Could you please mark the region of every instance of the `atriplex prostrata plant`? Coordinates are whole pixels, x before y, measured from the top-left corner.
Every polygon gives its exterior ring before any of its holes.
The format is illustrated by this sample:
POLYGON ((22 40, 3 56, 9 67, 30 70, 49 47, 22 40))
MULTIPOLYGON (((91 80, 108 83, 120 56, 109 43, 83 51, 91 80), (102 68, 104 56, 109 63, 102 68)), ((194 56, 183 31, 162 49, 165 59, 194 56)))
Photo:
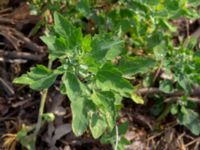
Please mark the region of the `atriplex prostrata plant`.
MULTIPOLYGON (((123 68, 123 62, 121 65, 114 61, 122 54, 124 46, 123 47, 124 42, 116 36, 108 33, 99 34, 92 37, 89 35, 83 36, 80 28, 77 28, 72 25, 61 15, 57 13, 54 13, 54 19, 55 23, 52 29, 52 32, 41 38, 48 46, 49 52, 49 60, 50 64, 57 59, 62 64, 55 69, 48 68, 42 65, 38 65, 30 70, 31 71, 14 80, 14 83, 27 84, 34 90, 42 91, 41 109, 40 110, 38 123, 36 126, 36 135, 38 132, 41 125, 44 106, 48 88, 53 84, 58 76, 62 76, 60 88, 61 93, 66 94, 71 102, 72 118, 72 129, 76 136, 80 136, 86 131, 88 126, 94 138, 99 138, 100 136, 109 134, 118 129, 116 120, 117 120, 119 114, 118 112, 122 106, 121 102, 124 97, 131 98, 137 103, 143 104, 143 100, 134 93, 134 89, 131 83, 123 77, 128 68, 123 68)), ((144 60, 150 63, 142 69, 147 69, 155 64, 151 58, 144 58, 144 60)), ((132 58, 127 56, 122 56, 121 60, 127 60, 132 61, 132 58)), ((124 134, 124 131, 118 130, 119 134, 124 134)), ((115 139, 110 141, 115 145, 115 139)))
MULTIPOLYGON (((99 11, 99 16, 92 13, 96 11, 91 6, 89 0, 82 0, 77 7, 71 7, 79 12, 80 14, 72 16, 77 19, 72 20, 74 23, 81 24, 84 29, 84 24, 79 22, 77 17, 83 16, 89 19, 95 19, 99 33, 92 36, 89 34, 83 35, 81 28, 76 28, 61 15, 54 12, 54 24, 49 33, 41 39, 48 45, 49 53, 49 66, 38 65, 29 72, 14 80, 15 83, 28 84, 32 89, 41 91, 42 98, 38 122, 36 126, 35 134, 35 138, 42 124, 42 119, 45 101, 48 89, 55 81, 58 76, 62 76, 60 91, 68 96, 71 103, 72 115, 72 128, 75 135, 80 136, 89 128, 94 138, 102 137, 102 141, 112 143, 114 148, 123 149, 123 145, 128 142, 122 136, 125 132, 126 123, 118 127, 117 122, 119 111, 123 106, 121 102, 124 97, 133 99, 136 103, 143 104, 143 99, 136 94, 132 85, 127 79, 134 79, 135 73, 142 73, 151 78, 152 74, 152 69, 161 68, 165 73, 173 76, 173 78, 165 80, 161 79, 159 82, 159 89, 166 93, 170 93, 179 90, 186 92, 178 102, 168 106, 173 114, 178 114, 178 119, 180 123, 191 129, 193 133, 199 134, 200 130, 197 131, 196 127, 200 126, 198 119, 198 114, 191 110, 187 101, 190 91, 188 90, 195 82, 199 81, 198 72, 196 68, 198 65, 199 56, 190 49, 192 48, 182 46, 174 47, 172 43, 172 33, 176 31, 176 28, 170 24, 168 20, 183 16, 192 17, 197 16, 193 8, 199 1, 173 0, 175 1, 167 0, 163 1, 157 0, 150 1, 144 0, 124 0, 119 1, 118 5, 112 9, 106 15, 103 11, 99 11), (126 55, 125 46, 133 45, 136 51, 141 48, 147 56, 143 57, 126 55), (62 64, 54 69, 51 68, 53 61, 58 61, 62 64), (131 35, 127 42, 122 40, 127 32, 131 35), (106 26, 107 32, 102 32, 106 26), (196 120, 195 124, 191 121, 196 120)), ((143 86, 150 86, 153 84, 145 77, 143 81, 143 86)), ((161 95, 158 100, 164 102, 163 98, 161 95)), ((73 2, 68 2, 73 6, 73 2)))

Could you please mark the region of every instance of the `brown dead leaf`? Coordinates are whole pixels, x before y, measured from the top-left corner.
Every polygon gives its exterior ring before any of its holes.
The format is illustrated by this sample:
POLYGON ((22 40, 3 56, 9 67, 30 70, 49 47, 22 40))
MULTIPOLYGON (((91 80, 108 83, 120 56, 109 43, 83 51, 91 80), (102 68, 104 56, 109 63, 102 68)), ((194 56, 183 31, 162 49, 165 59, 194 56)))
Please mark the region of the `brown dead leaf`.
POLYGON ((58 140, 65 135, 71 132, 72 128, 71 130, 71 124, 65 124, 61 125, 57 127, 56 128, 54 132, 54 136, 52 138, 52 143, 56 143, 57 139, 58 140))
POLYGON ((65 124, 60 125, 56 127, 52 124, 54 123, 49 123, 48 125, 48 129, 47 133, 43 136, 44 141, 48 143, 47 144, 50 146, 48 147, 52 150, 57 148, 56 147, 55 145, 58 140, 64 136, 71 132, 72 128, 71 130, 71 125, 67 123, 65 124))

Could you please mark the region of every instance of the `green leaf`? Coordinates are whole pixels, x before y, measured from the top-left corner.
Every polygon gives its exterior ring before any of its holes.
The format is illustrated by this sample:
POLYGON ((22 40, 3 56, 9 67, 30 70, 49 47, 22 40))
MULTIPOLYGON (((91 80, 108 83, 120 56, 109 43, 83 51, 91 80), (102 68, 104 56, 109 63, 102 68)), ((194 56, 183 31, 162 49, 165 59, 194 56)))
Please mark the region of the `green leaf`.
POLYGON ((13 83, 21 84, 25 84, 30 86, 30 88, 34 90, 38 90, 40 91, 48 88, 55 82, 57 75, 55 74, 49 69, 42 65, 38 65, 35 67, 31 68, 30 72, 26 73, 28 74, 23 74, 23 75, 15 79, 14 79, 13 83))
POLYGON ((170 113, 171 111, 172 115, 176 115, 178 112, 178 105, 174 104, 171 106, 171 108, 170 113))
MULTIPOLYGON (((126 132, 127 128, 128 130, 128 125, 126 121, 125 123, 123 123, 118 126, 118 130, 119 134, 118 136, 120 137, 118 148, 118 149, 123 150, 125 145, 127 145, 131 143, 123 136, 126 132)), ((113 146, 114 148, 116 141, 116 128, 115 128, 108 134, 104 134, 101 139, 100 139, 103 144, 106 144, 111 143, 113 146)))
POLYGON ((80 1, 77 6, 76 8, 78 9, 81 14, 87 17, 90 13, 90 1, 88 0, 80 0, 80 1))
POLYGON ((82 50, 85 52, 90 52, 92 48, 91 49, 91 44, 92 40, 90 35, 87 35, 83 38, 82 43, 82 50))
POLYGON ((96 74, 98 70, 101 65, 100 63, 98 64, 95 59, 88 54, 86 55, 84 55, 82 59, 79 61, 83 64, 86 64, 88 67, 88 71, 93 72, 91 73, 96 74))
POLYGON ((164 81, 160 81, 159 88, 160 90, 166 93, 170 93, 173 92, 173 84, 171 80, 162 80, 164 81))
POLYGON ((163 27, 168 29, 172 32, 176 32, 176 30, 177 30, 175 26, 171 25, 166 19, 162 18, 162 20, 161 18, 159 24, 163 27))
POLYGON ((42 115, 42 119, 45 121, 49 122, 53 122, 55 119, 55 115, 52 113, 45 113, 42 115))
POLYGON ((58 53, 62 56, 69 53, 68 51, 70 51, 69 48, 69 42, 68 44, 69 41, 63 37, 58 37, 57 39, 56 37, 55 44, 56 50, 55 54, 57 52, 58 53))
POLYGON ((165 44, 164 42, 154 47, 153 51, 155 59, 155 60, 159 61, 163 61, 165 59, 167 52, 167 44, 165 44))
POLYGON ((116 138, 116 129, 115 128, 110 132, 108 133, 103 135, 100 140, 101 143, 106 144, 114 143, 116 138))
POLYGON ((46 36, 42 36, 41 39, 48 47, 48 50, 51 51, 55 51, 56 49, 55 45, 56 37, 55 35, 44 35, 46 36))
POLYGON ((124 41, 118 39, 113 38, 108 34, 99 34, 94 37, 91 44, 92 47, 91 56, 92 57, 98 62, 102 63, 102 60, 111 60, 113 59, 121 53, 122 51, 124 41))
POLYGON ((151 70, 152 70, 153 67, 155 67, 156 63, 153 59, 146 57, 130 57, 126 56, 128 57, 123 57, 120 61, 117 67, 118 67, 118 68, 123 74, 123 75, 127 76, 131 76, 136 74, 139 73, 146 73, 151 70))
POLYGON ((94 92, 91 97, 93 102, 97 107, 103 116, 106 120, 109 128, 111 130, 113 129, 116 122, 115 123, 116 119, 116 109, 114 103, 115 105, 115 98, 113 94, 112 93, 112 92, 107 91, 105 92, 94 92))
POLYGON ((54 27, 55 33, 52 35, 48 35, 44 36, 41 38, 44 43, 46 43, 49 49, 50 57, 53 60, 57 58, 66 56, 70 57, 74 56, 74 54, 78 53, 78 50, 81 46, 82 38, 82 34, 81 29, 76 28, 66 20, 66 18, 60 14, 56 13, 54 13, 54 20, 55 22, 54 27))
POLYGON ((47 36, 42 36, 41 39, 48 47, 49 55, 49 59, 53 61, 61 56, 65 55, 64 54, 64 50, 57 49, 57 45, 56 40, 57 42, 57 37, 54 35, 45 35, 47 36))
POLYGON ((54 28, 57 34, 58 33, 59 35, 63 35, 61 36, 68 38, 72 33, 74 29, 73 25, 67 21, 67 19, 62 15, 56 12, 54 14, 54 28))
POLYGON ((158 5, 160 2, 160 0, 142 0, 149 5, 158 5))
POLYGON ((198 113, 194 112, 193 110, 187 109, 187 113, 179 113, 178 118, 179 123, 182 125, 186 126, 193 134, 198 135, 200 134, 200 122, 198 113))
POLYGON ((77 101, 77 97, 83 96, 85 94, 86 88, 84 86, 75 75, 74 73, 70 72, 65 72, 62 78, 62 80, 65 91, 62 91, 66 94, 67 94, 71 102, 73 101, 77 101))
POLYGON ((128 97, 132 94, 133 88, 133 86, 128 82, 130 81, 126 80, 122 77, 122 73, 117 69, 115 68, 110 64, 106 64, 97 72, 96 79, 96 86, 105 91, 114 91, 119 93, 123 96, 128 97))
POLYGON ((140 2, 142 1, 134 0, 128 0, 129 4, 133 10, 140 11, 147 13, 149 10, 148 6, 144 3, 140 2))
POLYGON ((162 32, 157 31, 153 32, 150 36, 150 37, 147 38, 147 45, 150 51, 154 49, 153 48, 160 44, 162 44, 160 43, 164 40, 164 36, 162 32))
POLYGON ((21 130, 17 132, 16 140, 19 141, 22 146, 23 147, 24 147, 28 150, 35 150, 36 148, 35 149, 35 144, 33 134, 30 134, 30 133, 33 129, 33 127, 31 126, 25 126, 23 125, 21 129, 19 129, 21 130))
MULTIPOLYGON (((120 139, 118 146, 118 150, 124 150, 126 145, 130 145, 131 143, 131 142, 127 140, 123 135, 120 139)), ((113 146, 115 144, 114 142, 113 146)))
POLYGON ((142 99, 143 98, 134 93, 132 93, 131 97, 134 102, 138 104, 144 104, 144 100, 142 99))
POLYGON ((166 7, 168 11, 175 11, 179 9, 180 8, 179 1, 180 0, 165 0, 164 3, 165 8, 166 7))
POLYGON ((95 91, 92 95, 91 97, 93 102, 97 107, 98 109, 102 109, 103 110, 102 112, 113 110, 113 111, 115 110, 114 107, 114 103, 115 99, 113 98, 115 98, 112 92, 108 91, 101 92, 99 91, 100 92, 95 91))
POLYGON ((63 93, 67 94, 71 102, 72 116, 72 129, 76 136, 81 136, 86 129, 88 124, 88 118, 87 113, 88 109, 87 109, 89 105, 88 106, 88 101, 89 101, 85 96, 86 90, 85 86, 81 83, 74 73, 67 71, 69 72, 65 72, 62 78, 64 89, 63 93))
POLYGON ((93 114, 91 120, 90 118, 90 122, 89 126, 92 134, 95 139, 99 138, 105 131, 107 127, 107 124, 104 118, 96 114, 93 114))
POLYGON ((71 50, 73 49, 70 49, 69 41, 63 37, 57 37, 53 35, 45 35, 47 36, 42 36, 41 39, 48 47, 49 54, 49 58, 52 60, 56 60, 55 59, 68 56, 68 57, 73 55, 74 51, 71 50))
POLYGON ((55 23, 54 28, 56 33, 57 33, 68 41, 69 49, 75 49, 81 46, 82 36, 82 34, 81 29, 76 28, 71 24, 69 23, 65 17, 60 14, 59 15, 56 11, 54 14, 54 19, 55 23))
POLYGON ((191 91, 191 86, 190 82, 187 77, 187 74, 180 73, 176 73, 175 78, 175 79, 178 83, 183 90, 184 88, 185 93, 189 93, 190 89, 191 91))
POLYGON ((120 136, 121 135, 125 135, 128 129, 128 122, 127 121, 119 125, 118 129, 119 131, 120 136))
POLYGON ((72 129, 75 135, 77 136, 81 136, 85 131, 87 129, 88 121, 87 111, 89 111, 85 108, 87 108, 87 103, 88 99, 85 97, 76 97, 76 101, 72 101, 71 103, 72 119, 72 129))
POLYGON ((117 30, 121 29, 123 33, 125 33, 129 31, 131 24, 130 25, 130 20, 126 19, 122 19, 117 22, 119 27, 118 26, 119 29, 117 30))

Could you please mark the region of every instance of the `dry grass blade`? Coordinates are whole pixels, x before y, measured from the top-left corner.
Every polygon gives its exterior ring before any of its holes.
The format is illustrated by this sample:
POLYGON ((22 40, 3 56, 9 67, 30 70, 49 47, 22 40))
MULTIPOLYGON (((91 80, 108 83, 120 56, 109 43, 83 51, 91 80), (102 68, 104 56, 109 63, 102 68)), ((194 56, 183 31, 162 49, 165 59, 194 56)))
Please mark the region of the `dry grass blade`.
POLYGON ((6 133, 8 134, 4 134, 2 137, 3 141, 3 148, 6 150, 15 150, 16 149, 17 139, 17 134, 6 133))
POLYGON ((200 142, 200 137, 199 137, 195 139, 186 144, 185 146, 188 147, 193 144, 199 142, 200 142))

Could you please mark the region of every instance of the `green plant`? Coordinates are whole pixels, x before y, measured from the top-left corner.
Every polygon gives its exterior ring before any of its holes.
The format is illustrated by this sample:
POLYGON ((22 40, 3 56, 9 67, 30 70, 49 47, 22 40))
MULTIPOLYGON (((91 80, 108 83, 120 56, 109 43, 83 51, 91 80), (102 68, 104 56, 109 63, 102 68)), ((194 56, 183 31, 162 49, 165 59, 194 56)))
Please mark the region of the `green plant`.
MULTIPOLYGON (((65 5, 69 8, 66 12, 66 18, 57 12, 54 13, 54 24, 48 26, 49 31, 45 36, 41 37, 42 41, 48 46, 49 58, 49 63, 48 67, 41 65, 31 68, 29 72, 15 79, 14 83, 29 85, 31 89, 36 90, 41 92, 42 97, 38 120, 36 127, 34 136, 35 140, 43 121, 44 116, 43 114, 46 97, 48 93, 48 89, 54 84, 58 76, 61 77, 60 86, 60 92, 68 96, 71 103, 72 117, 72 129, 76 136, 81 136, 88 128, 94 138, 100 138, 103 143, 111 143, 115 149, 123 149, 123 146, 128 143, 123 136, 128 126, 126 125, 118 125, 119 112, 123 105, 122 101, 124 97, 130 99, 139 104, 145 104, 141 96, 136 94, 139 86, 150 87, 154 86, 154 81, 158 80, 158 89, 167 96, 159 95, 157 99, 163 104, 168 95, 172 94, 177 91, 183 92, 182 96, 175 99, 178 101, 169 104, 166 109, 157 113, 159 122, 170 112, 175 115, 177 114, 179 123, 189 128, 192 126, 192 133, 199 134, 199 126, 198 115, 190 105, 190 94, 193 86, 197 83, 199 84, 199 55, 192 50, 191 42, 185 46, 184 41, 180 41, 180 45, 175 47, 172 42, 173 36, 176 31, 176 27, 171 24, 169 20, 184 16, 190 18, 194 18, 198 16, 195 7, 200 2, 197 0, 155 0, 150 1, 146 0, 119 0, 112 9, 110 6, 109 11, 96 7, 98 4, 92 1, 82 0, 79 2, 71 1, 65 5), (87 24, 81 19, 85 17, 89 21, 95 22, 94 28, 97 34, 89 34, 86 28, 87 24), (129 80, 135 80, 139 73, 142 78, 138 85, 134 87, 129 80), (161 70, 169 78, 158 78, 153 72, 161 70), (57 60, 62 65, 52 68, 52 64, 57 60), (138 56, 138 51, 142 51, 142 56, 138 56), (75 25, 83 27, 78 29, 75 25), (74 25, 65 18, 72 21, 74 25)), ((100 5, 103 9, 104 1, 100 5)), ((109 0, 106 4, 112 4, 109 0)), ((46 118, 50 118, 47 114, 46 118)))
MULTIPOLYGON (((41 110, 40 108, 38 123, 36 126, 36 136, 41 126, 41 120, 44 108, 44 105, 47 93, 47 89, 53 84, 58 76, 62 76, 60 90, 62 93, 67 95, 71 103, 72 115, 72 128, 75 135, 80 136, 86 131, 88 126, 94 138, 98 138, 104 134, 108 134, 114 130, 118 126, 116 122, 119 114, 118 112, 122 106, 121 102, 124 97, 131 98, 138 103, 143 103, 142 98, 139 99, 134 92, 134 89, 130 82, 123 77, 123 72, 119 71, 123 68, 123 63, 119 66, 111 62, 118 56, 120 56, 123 51, 123 41, 110 33, 99 34, 92 37, 89 35, 83 36, 80 28, 77 28, 70 24, 62 15, 55 13, 54 18, 55 24, 53 25, 52 32, 41 38, 48 46, 49 52, 49 62, 51 65, 53 61, 58 60, 62 64, 55 69, 51 69, 41 65, 31 68, 30 72, 19 77, 14 80, 14 83, 27 84, 34 90, 42 91, 41 110)), ((129 58, 130 63, 136 61, 129 58)), ((146 65, 146 69, 144 65, 143 70, 148 70, 146 65)), ((149 58, 143 58, 148 60, 149 58)), ((126 68, 124 68, 125 72, 126 68)))

